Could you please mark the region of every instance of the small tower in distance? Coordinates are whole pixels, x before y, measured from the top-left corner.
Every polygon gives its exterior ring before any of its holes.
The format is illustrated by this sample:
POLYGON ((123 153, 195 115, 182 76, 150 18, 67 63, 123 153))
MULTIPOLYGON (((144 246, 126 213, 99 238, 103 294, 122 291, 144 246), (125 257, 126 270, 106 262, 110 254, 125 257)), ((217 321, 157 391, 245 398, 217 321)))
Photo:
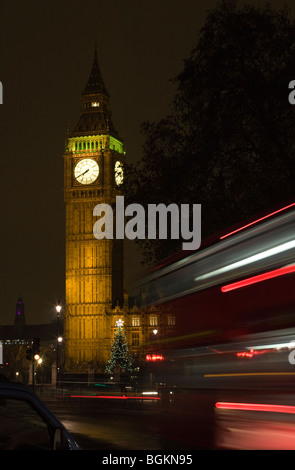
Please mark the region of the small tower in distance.
POLYGON ((25 325, 25 308, 24 303, 20 295, 19 297, 16 306, 15 323, 15 327, 16 333, 18 333, 21 337, 21 333, 23 333, 25 325))

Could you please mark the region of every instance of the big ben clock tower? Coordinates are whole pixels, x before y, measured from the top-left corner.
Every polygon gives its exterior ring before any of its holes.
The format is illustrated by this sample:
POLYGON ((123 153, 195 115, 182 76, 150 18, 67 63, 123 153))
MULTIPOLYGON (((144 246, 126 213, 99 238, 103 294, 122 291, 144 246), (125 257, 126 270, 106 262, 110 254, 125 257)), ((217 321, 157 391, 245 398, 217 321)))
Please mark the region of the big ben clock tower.
POLYGON ((106 239, 98 240, 93 236, 93 226, 97 218, 93 218, 93 208, 101 202, 115 207, 115 197, 121 195, 125 154, 122 141, 113 126, 110 109, 110 98, 103 81, 100 71, 96 51, 89 79, 82 94, 80 114, 77 125, 68 136, 64 160, 64 195, 66 214, 66 229, 65 233, 66 245, 65 288, 66 303, 64 320, 65 324, 65 370, 69 372, 86 372, 88 363, 93 363, 98 370, 103 367, 107 360, 110 348, 110 323, 109 314, 116 303, 121 301, 123 294, 123 241, 106 239))

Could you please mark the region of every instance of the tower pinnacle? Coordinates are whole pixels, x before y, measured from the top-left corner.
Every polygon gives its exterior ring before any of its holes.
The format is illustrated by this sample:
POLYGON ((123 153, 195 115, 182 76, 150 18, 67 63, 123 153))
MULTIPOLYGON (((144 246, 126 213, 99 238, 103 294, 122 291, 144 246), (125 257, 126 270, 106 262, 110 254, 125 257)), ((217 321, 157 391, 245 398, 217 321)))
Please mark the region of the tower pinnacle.
POLYGON ((91 72, 87 83, 82 93, 82 98, 79 121, 71 134, 72 137, 87 135, 111 135, 116 138, 118 137, 117 131, 116 131, 112 122, 110 107, 110 96, 106 88, 101 74, 97 56, 97 50, 95 47, 94 57, 91 72))
POLYGON ((92 67, 90 75, 87 83, 83 92, 83 95, 88 94, 101 94, 105 95, 109 97, 109 94, 105 86, 100 70, 97 55, 97 49, 95 46, 94 58, 92 67))

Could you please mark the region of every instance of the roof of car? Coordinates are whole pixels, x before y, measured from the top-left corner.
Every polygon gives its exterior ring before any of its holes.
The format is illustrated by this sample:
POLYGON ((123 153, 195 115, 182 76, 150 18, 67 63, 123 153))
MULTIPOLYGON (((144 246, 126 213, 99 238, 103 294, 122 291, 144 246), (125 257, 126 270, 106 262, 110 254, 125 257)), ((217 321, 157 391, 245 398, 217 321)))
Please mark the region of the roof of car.
POLYGON ((4 391, 9 392, 9 391, 14 393, 18 392, 32 395, 32 396, 36 396, 35 395, 30 388, 20 383, 11 382, 7 381, 0 381, 0 393, 4 391))

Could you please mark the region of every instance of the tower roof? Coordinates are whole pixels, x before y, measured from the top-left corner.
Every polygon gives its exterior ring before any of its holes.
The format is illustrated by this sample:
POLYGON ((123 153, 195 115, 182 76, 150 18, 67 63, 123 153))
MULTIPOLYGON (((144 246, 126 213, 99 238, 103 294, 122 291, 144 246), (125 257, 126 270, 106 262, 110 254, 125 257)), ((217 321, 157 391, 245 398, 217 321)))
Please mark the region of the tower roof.
POLYGON ((74 129, 70 134, 72 137, 97 134, 106 135, 111 135, 116 138, 118 138, 118 134, 113 124, 110 107, 110 96, 105 86, 99 66, 97 55, 97 49, 95 48, 93 63, 90 75, 87 83, 82 94, 82 100, 79 119, 77 124, 74 129))
POLYGON ((88 94, 103 94, 107 96, 109 96, 108 92, 103 81, 99 66, 97 55, 97 48, 95 48, 94 57, 93 63, 90 75, 87 83, 83 92, 83 95, 88 94))

